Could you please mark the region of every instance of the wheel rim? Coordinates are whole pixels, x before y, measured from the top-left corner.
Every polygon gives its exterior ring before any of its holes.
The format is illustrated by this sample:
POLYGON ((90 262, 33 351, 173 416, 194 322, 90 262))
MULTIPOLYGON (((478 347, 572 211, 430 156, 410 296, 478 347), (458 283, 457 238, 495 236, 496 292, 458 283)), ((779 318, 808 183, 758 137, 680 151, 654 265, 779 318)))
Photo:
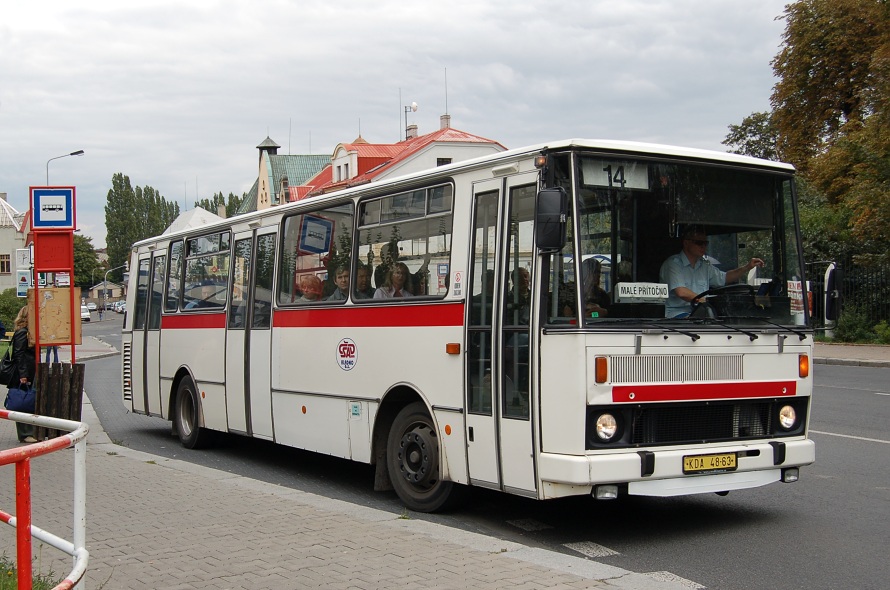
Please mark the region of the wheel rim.
POLYGON ((180 410, 179 412, 180 432, 186 437, 191 435, 193 428, 195 413, 195 409, 190 389, 185 388, 181 393, 181 398, 179 406, 180 410))
POLYGON ((402 477, 414 487, 423 490, 432 488, 438 482, 438 449, 435 433, 428 424, 419 423, 412 426, 404 433, 399 442, 398 465, 402 477))

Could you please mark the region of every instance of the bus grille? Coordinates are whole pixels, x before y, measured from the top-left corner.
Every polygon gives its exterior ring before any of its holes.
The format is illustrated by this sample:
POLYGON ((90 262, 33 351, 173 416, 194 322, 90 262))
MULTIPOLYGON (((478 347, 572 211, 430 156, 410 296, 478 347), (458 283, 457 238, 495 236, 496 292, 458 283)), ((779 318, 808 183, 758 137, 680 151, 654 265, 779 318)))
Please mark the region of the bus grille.
POLYGON ((743 354, 709 355, 698 354, 696 355, 616 355, 611 357, 610 369, 611 383, 639 383, 662 382, 670 383, 700 381, 739 380, 743 379, 743 354))
POLYGON ((809 397, 766 399, 720 402, 699 402, 679 404, 653 404, 619 407, 613 406, 587 407, 587 449, 621 448, 750 440, 802 434, 808 408, 809 397), (612 414, 618 419, 620 432, 618 439, 605 444, 596 436, 595 427, 597 417, 604 412, 612 414), (785 405, 792 405, 797 413, 799 427, 786 432, 779 427, 777 421, 779 409, 785 405))
POLYGON ((127 343, 123 344, 122 361, 122 377, 123 397, 124 401, 132 401, 132 357, 131 344, 127 343))

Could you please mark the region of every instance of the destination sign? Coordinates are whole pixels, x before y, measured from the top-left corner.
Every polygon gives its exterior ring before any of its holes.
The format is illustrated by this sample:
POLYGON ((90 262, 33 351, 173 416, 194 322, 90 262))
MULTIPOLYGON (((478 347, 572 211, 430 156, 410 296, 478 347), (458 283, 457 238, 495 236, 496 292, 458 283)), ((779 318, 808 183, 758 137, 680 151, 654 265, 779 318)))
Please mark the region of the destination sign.
POLYGON ((618 283, 616 286, 616 301, 621 303, 636 302, 659 302, 667 299, 669 294, 668 285, 663 283, 633 282, 635 283, 618 283))

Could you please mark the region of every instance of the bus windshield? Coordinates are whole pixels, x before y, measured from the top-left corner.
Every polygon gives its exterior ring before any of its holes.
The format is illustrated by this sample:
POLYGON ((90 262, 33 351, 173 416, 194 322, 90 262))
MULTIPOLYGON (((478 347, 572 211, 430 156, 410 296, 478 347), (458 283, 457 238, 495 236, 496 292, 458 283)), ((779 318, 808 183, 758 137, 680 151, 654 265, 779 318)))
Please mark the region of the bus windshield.
POLYGON ((791 173, 722 165, 599 156, 567 154, 552 158, 551 180, 574 196, 567 242, 562 251, 551 256, 544 319, 550 324, 565 324, 602 325, 682 322, 709 325, 807 325, 808 318, 796 227, 791 173), (683 273, 693 281, 698 298, 690 302, 676 296, 677 278, 683 273), (668 260, 674 255, 678 271, 672 275, 668 260))

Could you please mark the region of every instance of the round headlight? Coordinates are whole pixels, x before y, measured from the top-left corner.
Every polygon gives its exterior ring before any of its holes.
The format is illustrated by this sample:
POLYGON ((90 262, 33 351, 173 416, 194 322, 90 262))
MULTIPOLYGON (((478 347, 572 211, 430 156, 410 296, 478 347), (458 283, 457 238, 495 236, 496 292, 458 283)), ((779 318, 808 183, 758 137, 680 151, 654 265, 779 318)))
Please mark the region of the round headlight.
POLYGON ((790 430, 796 425, 797 419, 795 409, 789 405, 784 405, 779 412, 779 423, 782 428, 786 430, 790 430))
POLYGON ((605 413, 598 416, 595 425, 596 433, 600 440, 607 442, 613 439, 616 435, 618 431, 618 423, 614 416, 608 413, 605 413))

